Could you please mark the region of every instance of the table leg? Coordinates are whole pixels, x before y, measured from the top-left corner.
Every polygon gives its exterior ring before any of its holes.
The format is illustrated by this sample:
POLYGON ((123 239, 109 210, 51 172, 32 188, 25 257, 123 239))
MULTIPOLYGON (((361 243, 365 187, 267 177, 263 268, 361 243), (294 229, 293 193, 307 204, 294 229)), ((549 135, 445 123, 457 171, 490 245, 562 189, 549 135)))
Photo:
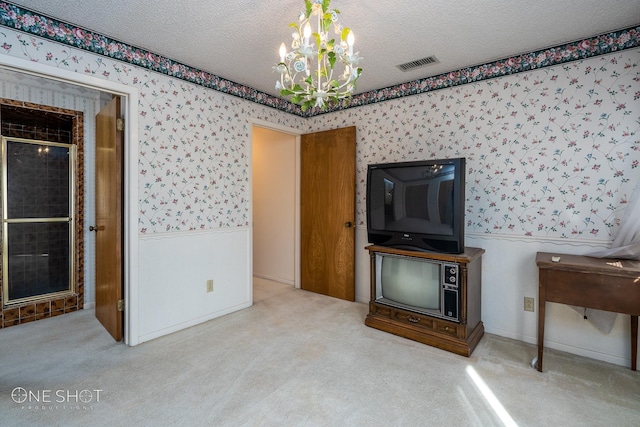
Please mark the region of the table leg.
POLYGON ((544 286, 541 282, 539 288, 539 294, 538 298, 539 302, 538 319, 538 348, 537 369, 540 373, 544 370, 542 368, 543 364, 543 352, 544 334, 545 312, 545 298, 546 298, 544 286))
POLYGON ((636 372, 637 356, 638 334, 638 316, 633 316, 632 314, 631 319, 631 348, 632 350, 631 369, 636 372))

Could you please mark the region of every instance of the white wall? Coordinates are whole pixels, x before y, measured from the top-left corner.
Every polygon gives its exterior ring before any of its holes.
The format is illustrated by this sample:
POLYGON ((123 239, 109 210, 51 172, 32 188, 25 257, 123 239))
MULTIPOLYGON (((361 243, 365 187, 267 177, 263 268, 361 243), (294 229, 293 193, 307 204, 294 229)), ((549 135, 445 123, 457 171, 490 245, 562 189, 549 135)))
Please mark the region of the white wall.
POLYGON ((216 230, 181 233, 166 233, 158 235, 140 236, 139 245, 140 258, 139 265, 141 271, 139 289, 139 337, 142 342, 209 320, 252 305, 252 290, 249 264, 251 259, 248 227, 236 230, 216 230), (214 280, 214 292, 207 292, 207 280, 214 280))
MULTIPOLYGON (((566 253, 583 255, 603 247, 587 241, 579 242, 563 241, 556 239, 496 238, 474 234, 467 237, 466 241, 467 245, 481 247, 486 250, 483 260, 483 270, 482 317, 487 332, 527 342, 533 344, 537 344, 538 288, 538 270, 535 262, 536 252, 566 253), (525 296, 535 298, 535 312, 525 312, 523 308, 523 300, 525 296)), ((601 332, 578 312, 563 304, 547 303, 545 320, 545 347, 553 348, 630 367, 631 352, 630 341, 630 316, 618 314, 611 333, 606 334, 601 332)))
MULTIPOLYGON (((474 234, 466 236, 466 246, 482 248, 486 251, 482 258, 482 319, 486 333, 494 334, 537 345, 538 272, 535 260, 536 252, 583 254, 594 252, 603 247, 589 242, 571 242, 556 240, 517 239, 501 238, 474 234), (535 312, 524 312, 524 296, 535 298, 535 312)), ((631 360, 630 329, 630 316, 618 314, 609 334, 600 331, 580 314, 568 306, 554 303, 546 303, 545 348, 552 348, 624 366, 630 366, 631 360)), ((366 227, 358 227, 356 235, 356 301, 367 302, 370 296, 369 252, 363 249, 367 244, 366 227)), ((531 347, 530 360, 537 356, 537 348, 531 347)))
POLYGON ((253 186, 252 190, 253 214, 253 275, 259 277, 293 285, 295 284, 295 252, 296 170, 296 136, 265 128, 254 126, 252 140, 253 186))

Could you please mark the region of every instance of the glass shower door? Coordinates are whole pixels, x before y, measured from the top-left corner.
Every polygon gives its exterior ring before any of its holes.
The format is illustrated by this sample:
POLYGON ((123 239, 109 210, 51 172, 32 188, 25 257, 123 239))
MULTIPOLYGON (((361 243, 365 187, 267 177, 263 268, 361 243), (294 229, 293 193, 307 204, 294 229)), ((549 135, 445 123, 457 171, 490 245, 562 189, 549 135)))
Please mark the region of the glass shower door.
POLYGON ((2 138, 3 181, 2 190, 2 246, 3 303, 7 305, 39 299, 56 295, 74 292, 73 268, 74 228, 73 224, 74 200, 74 181, 75 145, 14 138, 2 138))

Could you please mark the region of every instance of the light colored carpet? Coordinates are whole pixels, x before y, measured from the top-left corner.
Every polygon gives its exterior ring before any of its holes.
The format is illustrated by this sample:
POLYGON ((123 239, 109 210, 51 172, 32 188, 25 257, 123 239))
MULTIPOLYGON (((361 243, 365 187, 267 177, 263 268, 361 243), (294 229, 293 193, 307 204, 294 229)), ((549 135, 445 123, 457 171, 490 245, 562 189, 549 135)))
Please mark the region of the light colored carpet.
POLYGON ((364 426, 385 425, 408 426, 483 426, 506 425, 533 426, 640 426, 640 373, 626 368, 551 350, 545 350, 545 373, 539 373, 528 364, 536 353, 535 346, 487 334, 469 359, 364 326, 367 305, 351 303, 256 279, 254 286, 255 306, 135 347, 114 343, 88 310, 0 330, 0 425, 122 426, 129 425, 169 426, 204 425, 227 426, 364 426), (18 386, 28 392, 42 394, 49 390, 49 403, 16 403, 18 386), (92 393, 74 397, 75 392, 84 390, 92 393))

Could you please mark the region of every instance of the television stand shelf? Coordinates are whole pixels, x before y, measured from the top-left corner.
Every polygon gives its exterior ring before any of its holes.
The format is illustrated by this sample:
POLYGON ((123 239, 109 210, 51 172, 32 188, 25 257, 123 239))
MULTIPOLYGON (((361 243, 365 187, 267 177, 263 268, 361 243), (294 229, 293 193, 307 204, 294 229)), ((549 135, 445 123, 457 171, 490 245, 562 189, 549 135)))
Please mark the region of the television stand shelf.
POLYGON ((365 248, 370 252, 371 266, 371 299, 369 305, 369 313, 364 321, 367 326, 468 357, 472 352, 484 334, 484 327, 481 318, 481 258, 485 249, 466 247, 463 254, 451 254, 406 250, 372 245, 365 248), (410 258, 431 260, 458 265, 458 293, 459 321, 454 321, 406 309, 395 307, 376 300, 376 254, 397 255, 410 258))

